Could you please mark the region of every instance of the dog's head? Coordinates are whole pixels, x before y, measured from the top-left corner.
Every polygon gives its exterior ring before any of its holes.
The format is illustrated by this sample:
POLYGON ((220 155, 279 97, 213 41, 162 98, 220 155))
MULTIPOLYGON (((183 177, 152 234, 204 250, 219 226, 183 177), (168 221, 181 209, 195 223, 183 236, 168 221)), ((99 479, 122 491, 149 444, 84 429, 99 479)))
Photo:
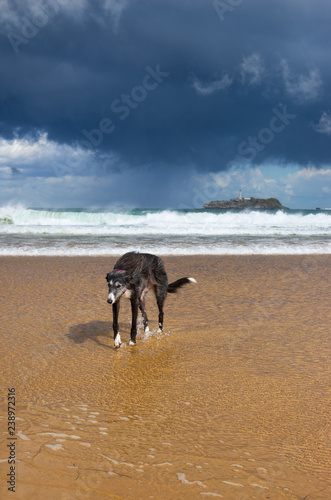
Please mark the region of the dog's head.
POLYGON ((106 278, 108 285, 109 289, 107 303, 111 304, 115 303, 126 291, 129 284, 131 280, 131 275, 127 271, 121 270, 115 270, 107 274, 106 278))

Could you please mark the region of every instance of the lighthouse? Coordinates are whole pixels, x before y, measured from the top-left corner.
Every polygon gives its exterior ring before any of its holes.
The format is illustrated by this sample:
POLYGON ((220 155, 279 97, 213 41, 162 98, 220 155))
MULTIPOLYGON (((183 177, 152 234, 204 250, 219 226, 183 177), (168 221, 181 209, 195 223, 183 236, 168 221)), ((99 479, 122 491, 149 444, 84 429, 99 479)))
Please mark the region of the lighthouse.
POLYGON ((241 200, 242 200, 242 197, 241 190, 240 188, 239 193, 238 199, 241 200))

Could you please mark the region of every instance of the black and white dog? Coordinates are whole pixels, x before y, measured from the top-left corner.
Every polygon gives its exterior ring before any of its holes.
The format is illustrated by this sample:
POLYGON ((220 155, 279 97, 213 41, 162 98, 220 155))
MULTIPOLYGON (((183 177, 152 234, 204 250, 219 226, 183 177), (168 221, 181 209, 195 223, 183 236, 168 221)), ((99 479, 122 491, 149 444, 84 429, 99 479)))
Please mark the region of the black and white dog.
POLYGON ((107 274, 106 279, 108 283, 109 290, 107 302, 113 306, 113 319, 114 341, 115 347, 120 347, 121 343, 118 320, 121 297, 125 297, 131 300, 132 318, 130 345, 136 345, 138 306, 140 308, 143 318, 145 333, 149 331, 148 320, 145 309, 145 297, 150 288, 154 290, 159 311, 159 331, 162 331, 163 325, 163 309, 164 303, 167 293, 176 293, 177 289, 190 282, 196 282, 195 278, 190 278, 186 277, 169 284, 162 260, 158 257, 151 254, 134 252, 130 252, 123 255, 116 263, 113 271, 107 274))

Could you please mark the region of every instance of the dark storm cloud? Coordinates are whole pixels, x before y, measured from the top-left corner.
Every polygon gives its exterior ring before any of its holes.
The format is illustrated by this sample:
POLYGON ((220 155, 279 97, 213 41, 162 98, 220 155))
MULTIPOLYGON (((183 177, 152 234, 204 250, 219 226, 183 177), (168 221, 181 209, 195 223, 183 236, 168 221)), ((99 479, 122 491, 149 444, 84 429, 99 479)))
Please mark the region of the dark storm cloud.
POLYGON ((12 0, 4 11, 2 19, 0 100, 1 104, 0 133, 4 138, 46 131, 51 140, 115 153, 123 164, 134 165, 191 166, 197 169, 222 170, 230 160, 262 162, 269 158, 304 164, 309 161, 319 164, 330 160, 329 137, 317 130, 321 117, 330 110, 329 18, 331 9, 329 1, 298 1, 226 0, 217 2, 204 0, 87 1, 46 0, 21 3, 12 0), (280 120, 276 123, 277 133, 269 128, 276 110, 296 117, 285 123, 280 120))

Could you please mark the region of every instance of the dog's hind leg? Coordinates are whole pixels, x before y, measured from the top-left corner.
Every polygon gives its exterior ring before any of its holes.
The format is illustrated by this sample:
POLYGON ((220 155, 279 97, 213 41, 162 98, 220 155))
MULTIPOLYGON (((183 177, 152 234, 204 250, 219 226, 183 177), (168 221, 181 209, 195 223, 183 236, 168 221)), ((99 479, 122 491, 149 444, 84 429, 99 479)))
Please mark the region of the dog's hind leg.
POLYGON ((155 286, 155 291, 156 299, 159 311, 159 325, 158 332, 162 332, 163 328, 163 321, 164 317, 163 308, 167 292, 167 290, 164 286, 160 285, 156 285, 158 286, 155 286))
POLYGON ((144 325, 144 329, 145 333, 148 333, 149 331, 149 323, 145 308, 145 297, 142 295, 140 298, 139 303, 139 307, 141 311, 143 318, 144 325))
POLYGON ((129 345, 136 345, 137 325, 138 309, 139 299, 135 296, 134 295, 131 299, 132 320, 131 331, 131 336, 130 340, 129 345))
POLYGON ((114 303, 113 304, 113 322, 114 340, 114 344, 117 349, 121 346, 121 340, 119 332, 119 326, 118 321, 120 306, 120 302, 118 301, 114 303))

